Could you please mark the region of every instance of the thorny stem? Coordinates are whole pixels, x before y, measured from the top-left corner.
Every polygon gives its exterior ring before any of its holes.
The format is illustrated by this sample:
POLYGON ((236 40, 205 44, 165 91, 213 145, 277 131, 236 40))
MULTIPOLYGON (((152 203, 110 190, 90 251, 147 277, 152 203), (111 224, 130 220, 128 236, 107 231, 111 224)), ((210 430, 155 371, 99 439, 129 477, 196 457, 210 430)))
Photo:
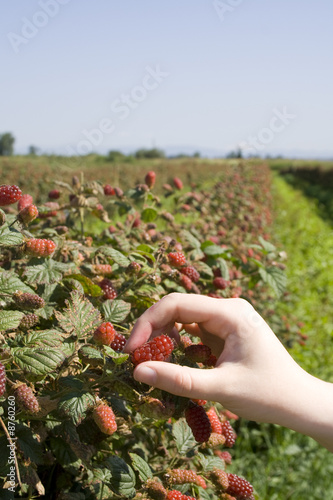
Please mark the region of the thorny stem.
MULTIPOLYGON (((3 421, 1 417, 0 418, 0 422, 2 426, 8 440, 11 446, 14 447, 14 451, 16 448, 16 446, 13 442, 8 432, 8 430, 3 421)), ((19 469, 17 458, 15 451, 14 452, 15 468, 16 468, 17 480, 20 487, 21 489, 22 487, 22 486, 19 469)))

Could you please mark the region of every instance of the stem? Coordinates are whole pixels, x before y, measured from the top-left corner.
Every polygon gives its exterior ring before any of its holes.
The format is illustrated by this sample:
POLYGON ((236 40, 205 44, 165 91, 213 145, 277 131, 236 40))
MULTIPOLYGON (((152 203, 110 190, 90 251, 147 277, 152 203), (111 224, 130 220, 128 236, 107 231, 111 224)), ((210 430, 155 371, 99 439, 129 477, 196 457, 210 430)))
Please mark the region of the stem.
MULTIPOLYGON (((3 421, 1 417, 0 418, 0 422, 2 426, 10 445, 14 447, 14 450, 16 449, 16 445, 13 442, 8 432, 8 430, 3 421)), ((16 467, 17 480, 20 487, 22 490, 22 485, 20 475, 19 468, 17 460, 16 452, 14 451, 15 469, 16 467)))

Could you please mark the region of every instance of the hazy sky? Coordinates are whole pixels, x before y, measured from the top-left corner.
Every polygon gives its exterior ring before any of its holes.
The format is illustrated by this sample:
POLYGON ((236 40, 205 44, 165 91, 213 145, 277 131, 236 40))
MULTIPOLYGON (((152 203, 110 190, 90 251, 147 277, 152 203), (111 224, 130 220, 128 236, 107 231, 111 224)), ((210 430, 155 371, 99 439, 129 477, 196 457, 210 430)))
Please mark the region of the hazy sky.
POLYGON ((111 149, 130 149, 155 146, 165 148, 229 151, 241 144, 245 151, 263 154, 296 152, 303 155, 333 156, 332 124, 333 108, 332 88, 333 78, 333 0, 42 0, 13 0, 2 3, 0 13, 0 51, 1 69, 0 132, 11 131, 16 138, 16 151, 23 153, 32 144, 50 152, 82 154, 94 150, 103 153, 111 149))

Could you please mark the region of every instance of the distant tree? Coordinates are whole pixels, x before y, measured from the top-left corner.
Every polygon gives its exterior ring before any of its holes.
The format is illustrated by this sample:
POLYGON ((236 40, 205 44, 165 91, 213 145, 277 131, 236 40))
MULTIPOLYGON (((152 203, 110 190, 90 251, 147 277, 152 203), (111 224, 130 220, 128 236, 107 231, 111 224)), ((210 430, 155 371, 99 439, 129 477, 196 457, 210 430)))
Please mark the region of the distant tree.
POLYGON ((193 154, 193 158, 201 158, 201 156, 200 152, 196 151, 198 152, 196 152, 193 154))
POLYGON ((30 145, 28 149, 28 155, 33 156, 37 155, 39 150, 40 149, 33 145, 30 145))
POLYGON ((135 157, 138 159, 150 159, 161 158, 165 158, 165 154, 162 150, 155 148, 150 149, 146 149, 142 148, 144 149, 140 149, 135 152, 135 157))
POLYGON ((232 151, 226 155, 226 158, 229 159, 239 159, 243 158, 243 156, 242 152, 240 148, 239 148, 234 151, 232 151))
POLYGON ((9 132, 0 135, 0 156, 9 156, 13 154, 14 147, 13 149, 13 147, 15 140, 14 136, 9 132))
POLYGON ((114 162, 122 160, 126 158, 126 154, 125 156, 122 152, 115 150, 110 150, 106 158, 109 161, 114 162))

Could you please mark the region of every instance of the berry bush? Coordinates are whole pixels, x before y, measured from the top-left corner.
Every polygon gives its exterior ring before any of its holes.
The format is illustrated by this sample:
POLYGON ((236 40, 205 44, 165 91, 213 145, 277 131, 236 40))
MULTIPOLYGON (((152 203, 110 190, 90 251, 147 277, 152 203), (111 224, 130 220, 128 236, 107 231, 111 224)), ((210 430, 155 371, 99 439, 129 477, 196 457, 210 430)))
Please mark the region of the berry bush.
POLYGON ((254 488, 232 468, 232 448, 237 442, 231 415, 219 403, 200 400, 191 401, 136 382, 133 377, 134 366, 147 359, 159 360, 212 370, 216 361, 208 346, 182 332, 179 344, 163 333, 127 355, 123 349, 134 323, 143 312, 166 294, 172 292, 203 294, 218 298, 245 297, 272 322, 283 338, 284 325, 274 318, 274 300, 285 292, 284 257, 269 241, 270 211, 270 174, 265 166, 248 167, 236 164, 225 169, 218 181, 187 187, 184 180, 173 178, 159 197, 155 193, 156 172, 148 171, 140 183, 124 191, 119 186, 75 177, 69 183, 58 181, 47 197, 54 201, 35 204, 33 197, 16 186, 0 186, 1 223, 0 232, 0 450, 0 475, 3 480, 3 498, 12 498, 13 487, 17 498, 45 498, 61 500, 128 499, 255 499, 254 488), (8 459, 8 444, 16 450, 12 466, 8 459), (11 418, 14 404, 15 420, 11 418))

